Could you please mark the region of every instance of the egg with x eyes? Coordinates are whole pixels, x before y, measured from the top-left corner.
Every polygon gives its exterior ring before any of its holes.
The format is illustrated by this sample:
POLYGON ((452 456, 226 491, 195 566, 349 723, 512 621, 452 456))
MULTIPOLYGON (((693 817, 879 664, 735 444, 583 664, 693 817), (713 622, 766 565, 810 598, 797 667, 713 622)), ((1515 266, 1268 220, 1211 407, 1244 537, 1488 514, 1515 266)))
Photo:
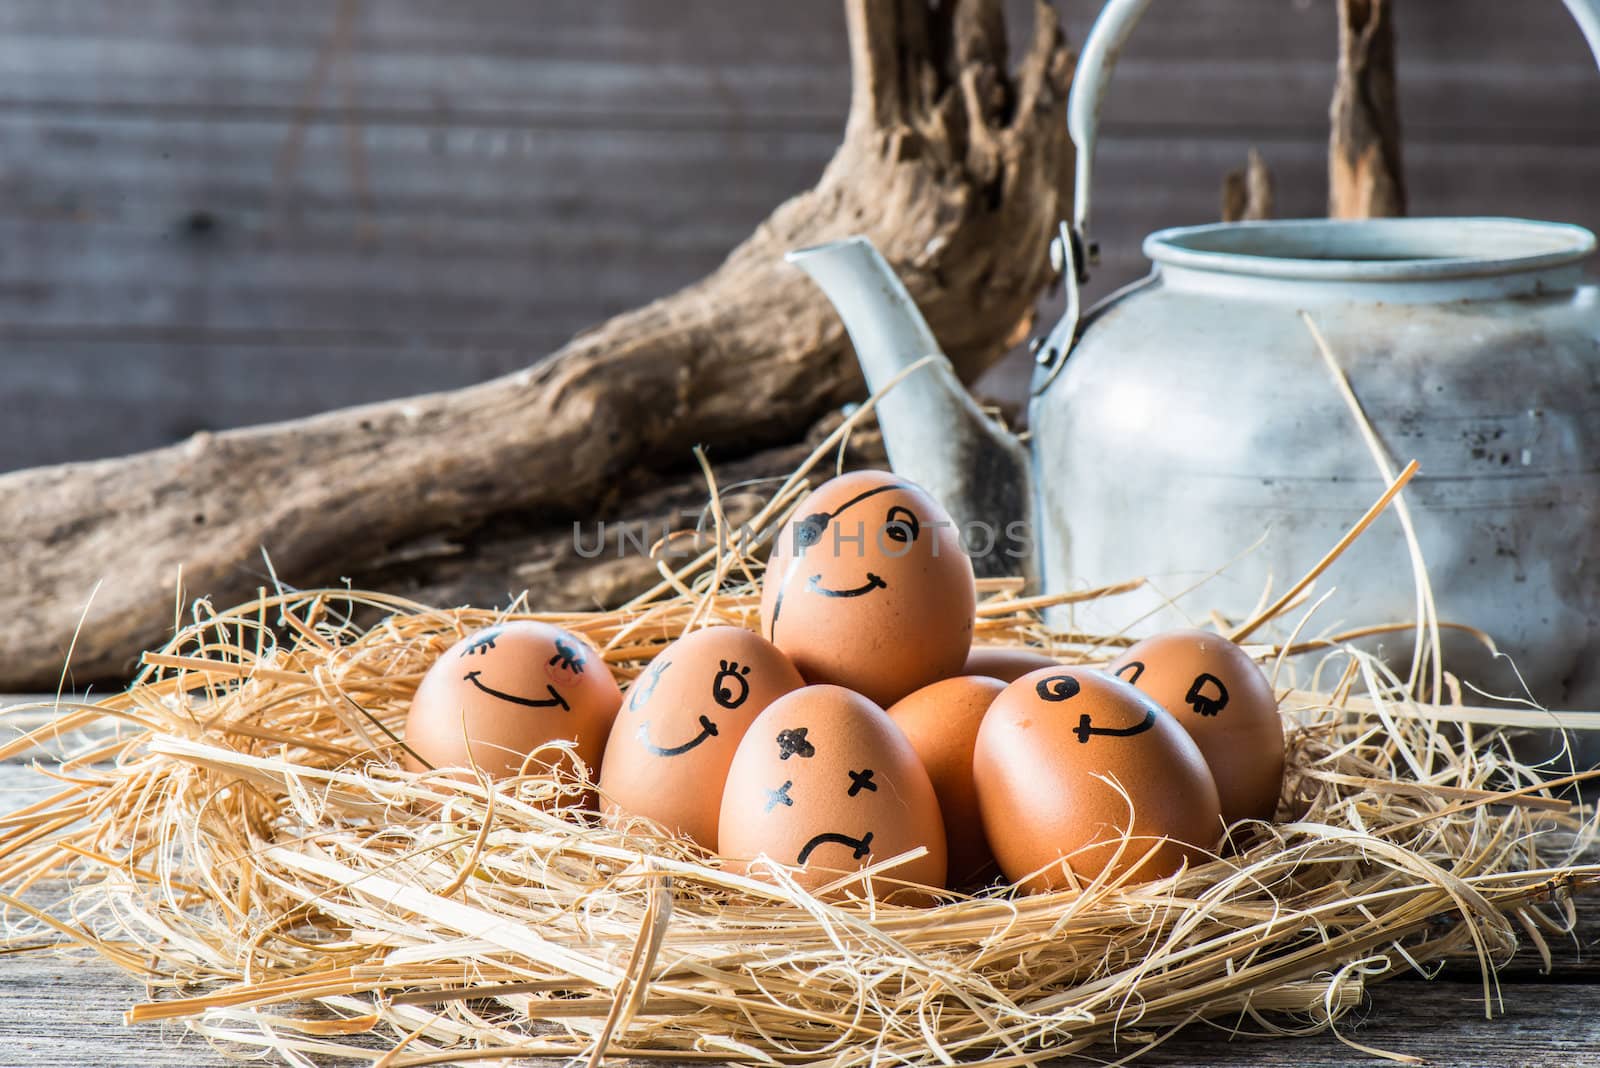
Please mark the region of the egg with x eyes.
POLYGON ((719 626, 694 631, 669 645, 655 657, 631 685, 607 744, 599 786, 605 811, 614 816, 644 816, 715 850, 722 788, 735 751, 749 726, 772 701, 804 685, 803 679, 782 652, 755 633, 739 627, 719 626))
POLYGON ((855 692, 830 684, 800 688, 774 701, 747 730, 732 760, 721 802, 717 852, 739 862, 762 856, 791 869, 799 883, 814 890, 862 868, 923 847, 927 852, 871 878, 875 895, 920 902, 927 900, 927 890, 905 890, 904 883, 936 888, 944 886, 947 862, 944 825, 934 787, 912 744, 881 708, 855 692))
MULTIPOLYGON (((621 702, 621 692, 598 652, 570 631, 538 621, 512 621, 485 628, 465 637, 446 650, 428 670, 413 697, 404 730, 405 765, 412 770, 474 767, 495 778, 548 770, 529 755, 553 741, 569 741, 591 774, 598 770, 611 724, 621 702)), ((572 771, 570 759, 555 760, 554 767, 572 771)))
POLYGON ((804 499, 778 534, 762 581, 761 633, 785 652, 808 682, 847 686, 884 707, 927 684, 959 673, 968 655, 974 629, 975 593, 973 571, 949 515, 928 493, 901 477, 885 471, 859 471, 829 480, 804 499))

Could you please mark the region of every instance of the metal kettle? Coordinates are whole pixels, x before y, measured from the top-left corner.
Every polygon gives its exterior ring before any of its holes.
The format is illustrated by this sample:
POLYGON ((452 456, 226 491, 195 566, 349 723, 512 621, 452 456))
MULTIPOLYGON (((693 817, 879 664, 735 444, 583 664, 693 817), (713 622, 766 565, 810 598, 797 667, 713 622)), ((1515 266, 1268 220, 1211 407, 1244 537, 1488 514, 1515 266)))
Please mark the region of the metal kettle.
MULTIPOLYGON (((1484 692, 1561 707, 1600 708, 1600 290, 1582 284, 1582 263, 1595 249, 1595 235, 1577 226, 1496 218, 1236 223, 1162 230, 1145 239, 1152 274, 1080 315, 1077 294, 1089 256, 1090 180, 1099 107, 1117 54, 1149 0, 1110 0, 1084 44, 1068 114, 1079 157, 1074 215, 1053 246, 1068 294, 1068 312, 1041 345, 1029 405, 1031 440, 1026 448, 982 413, 942 358, 908 376, 877 403, 891 466, 942 499, 958 523, 990 539, 979 570, 1029 573, 1045 593, 1143 575, 1147 589, 1097 605, 1053 608, 1051 625, 1139 635, 1221 614, 1238 620, 1305 571, 1381 493, 1383 484, 1300 314, 1314 318, 1390 455, 1421 464, 1406 494, 1442 617, 1491 635, 1510 661, 1460 632, 1446 638, 1446 665, 1484 692)), ((855 238, 790 253, 840 311, 873 391, 939 347, 903 286, 866 239, 855 238)), ((1321 624, 1417 621, 1408 554, 1399 524, 1384 516, 1323 579, 1338 589, 1321 624)), ((1565 1, 1600 60, 1600 1, 1565 1)), ((1410 636, 1390 636, 1390 649, 1411 654, 1410 636)))

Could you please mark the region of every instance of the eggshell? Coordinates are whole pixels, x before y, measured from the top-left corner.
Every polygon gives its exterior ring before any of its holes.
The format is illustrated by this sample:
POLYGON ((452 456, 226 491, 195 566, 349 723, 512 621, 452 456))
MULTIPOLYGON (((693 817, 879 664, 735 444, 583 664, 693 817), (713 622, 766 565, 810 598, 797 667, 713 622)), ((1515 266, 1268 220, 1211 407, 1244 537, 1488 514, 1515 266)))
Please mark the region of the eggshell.
MULTIPOLYGON (((477 631, 446 650, 425 675, 414 696, 403 735, 407 746, 435 768, 476 766, 494 778, 521 774, 527 755, 550 741, 570 740, 591 774, 599 768, 610 727, 621 701, 620 689, 599 654, 580 638, 560 628, 540 622, 516 620, 477 631)), ((420 771, 424 766, 405 754, 406 767, 420 771)))
POLYGON ((1230 824, 1241 819, 1271 820, 1276 811, 1284 776, 1284 735, 1276 699, 1267 676, 1236 644, 1214 633, 1197 630, 1181 630, 1158 635, 1135 644, 1108 667, 1112 673, 1141 689, 1170 712, 1197 744, 1214 774, 1224 819, 1230 824))
POLYGON ((1176 871, 1185 860, 1198 861, 1217 843, 1223 829, 1215 783, 1197 746, 1169 714, 1137 689, 1101 671, 1061 666, 1033 672, 1013 682, 992 702, 980 728, 974 752, 974 775, 983 825, 1003 874, 1033 891, 1072 885, 1061 862, 1086 881, 1106 871, 1134 882, 1162 877, 1176 871), (1131 835, 1121 856, 1116 856, 1124 828, 1131 835))
POLYGON ((959 672, 970 649, 975 611, 973 570, 947 512, 917 485, 886 471, 861 471, 829 480, 808 496, 779 533, 764 577, 761 610, 762 633, 788 655, 808 682, 849 686, 880 705, 888 705, 922 686, 959 672))
POLYGON ((750 726, 733 757, 721 803, 718 852, 743 862, 761 855, 797 869, 802 884, 814 889, 847 873, 922 846, 928 853, 874 878, 874 893, 894 897, 901 881, 942 888, 946 873, 945 833, 939 805, 929 776, 907 738, 881 708, 857 693, 833 685, 813 685, 778 698, 750 726))
POLYGON ((749 630, 729 625, 696 630, 659 652, 632 685, 606 747, 600 786, 607 812, 646 816, 714 850, 722 791, 733 756, 748 727, 773 700, 805 685, 797 670, 775 646, 749 630))
POLYGON ((927 770, 938 799, 945 826, 950 886, 964 886, 980 878, 994 863, 979 814, 973 772, 973 753, 984 713, 1007 684, 992 677, 960 676, 928 685, 903 698, 888 710, 889 716, 905 734, 927 770))
POLYGON ((1030 672, 1044 668, 1056 666, 1059 662, 1050 657, 1032 650, 1002 647, 973 647, 960 673, 965 676, 983 676, 1009 683, 1030 672))

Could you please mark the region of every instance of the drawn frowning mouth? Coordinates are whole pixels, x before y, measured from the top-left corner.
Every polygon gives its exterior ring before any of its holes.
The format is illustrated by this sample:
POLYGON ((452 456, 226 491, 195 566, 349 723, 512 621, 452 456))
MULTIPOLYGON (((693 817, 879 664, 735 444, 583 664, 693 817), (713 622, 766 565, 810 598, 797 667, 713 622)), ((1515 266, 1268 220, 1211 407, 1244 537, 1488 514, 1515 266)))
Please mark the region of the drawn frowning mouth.
POLYGON ((470 682, 482 692, 497 699, 526 707, 542 708, 549 707, 559 707, 565 711, 570 711, 570 706, 558 691, 551 685, 546 685, 551 699, 537 699, 524 697, 508 693, 492 688, 481 681, 481 672, 476 670, 463 675, 464 681, 470 682))
POLYGON ((813 836, 799 852, 796 864, 803 866, 814 849, 824 844, 833 843, 850 847, 853 851, 853 859, 861 860, 870 854, 873 831, 868 831, 862 838, 857 838, 833 832, 826 832, 813 836))
POLYGON ((657 756, 668 757, 683 754, 695 748, 710 738, 718 735, 718 729, 714 722, 702 714, 699 719, 702 729, 692 740, 674 747, 661 747, 652 743, 649 736, 649 720, 642 721, 637 731, 637 738, 647 750, 657 756))
POLYGON ((831 589, 821 585, 821 573, 808 577, 805 587, 807 591, 829 597, 841 598, 862 596, 877 589, 887 589, 887 583, 876 574, 868 572, 866 576, 867 580, 863 585, 854 588, 839 590, 831 589))

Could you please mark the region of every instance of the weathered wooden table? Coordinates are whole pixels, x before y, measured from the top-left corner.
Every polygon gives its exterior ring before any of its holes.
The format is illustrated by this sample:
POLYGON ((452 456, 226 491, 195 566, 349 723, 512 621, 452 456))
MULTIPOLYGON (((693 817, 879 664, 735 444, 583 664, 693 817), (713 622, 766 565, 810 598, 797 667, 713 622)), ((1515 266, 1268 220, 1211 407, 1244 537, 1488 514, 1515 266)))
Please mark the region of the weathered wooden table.
MULTIPOLYGON (((1580 901, 1581 930, 1572 942, 1555 947, 1555 967, 1546 974, 1537 955, 1525 950, 1499 975, 1495 1018, 1486 1018, 1482 980, 1475 967, 1451 965, 1430 982, 1409 976, 1374 986, 1368 1005, 1341 1025, 1341 1031, 1355 1042, 1432 1064, 1508 1068, 1576 1068, 1600 1062, 1600 894, 1580 901)), ((124 1027, 121 1013, 144 993, 141 985, 110 965, 88 957, 25 953, 0 957, 0 1065, 32 1068, 131 1064, 193 1068, 234 1063, 177 1025, 124 1027)), ((1337 1066, 1385 1063, 1326 1034, 1304 1039, 1270 1040, 1236 1037, 1217 1027, 1197 1024, 1169 1040, 1136 1063, 1153 1066, 1337 1066)), ((0 815, 38 796, 41 779, 22 762, 0 763, 0 815)), ((1099 1050, 1100 1060, 1113 1061, 1130 1050, 1099 1050)))

